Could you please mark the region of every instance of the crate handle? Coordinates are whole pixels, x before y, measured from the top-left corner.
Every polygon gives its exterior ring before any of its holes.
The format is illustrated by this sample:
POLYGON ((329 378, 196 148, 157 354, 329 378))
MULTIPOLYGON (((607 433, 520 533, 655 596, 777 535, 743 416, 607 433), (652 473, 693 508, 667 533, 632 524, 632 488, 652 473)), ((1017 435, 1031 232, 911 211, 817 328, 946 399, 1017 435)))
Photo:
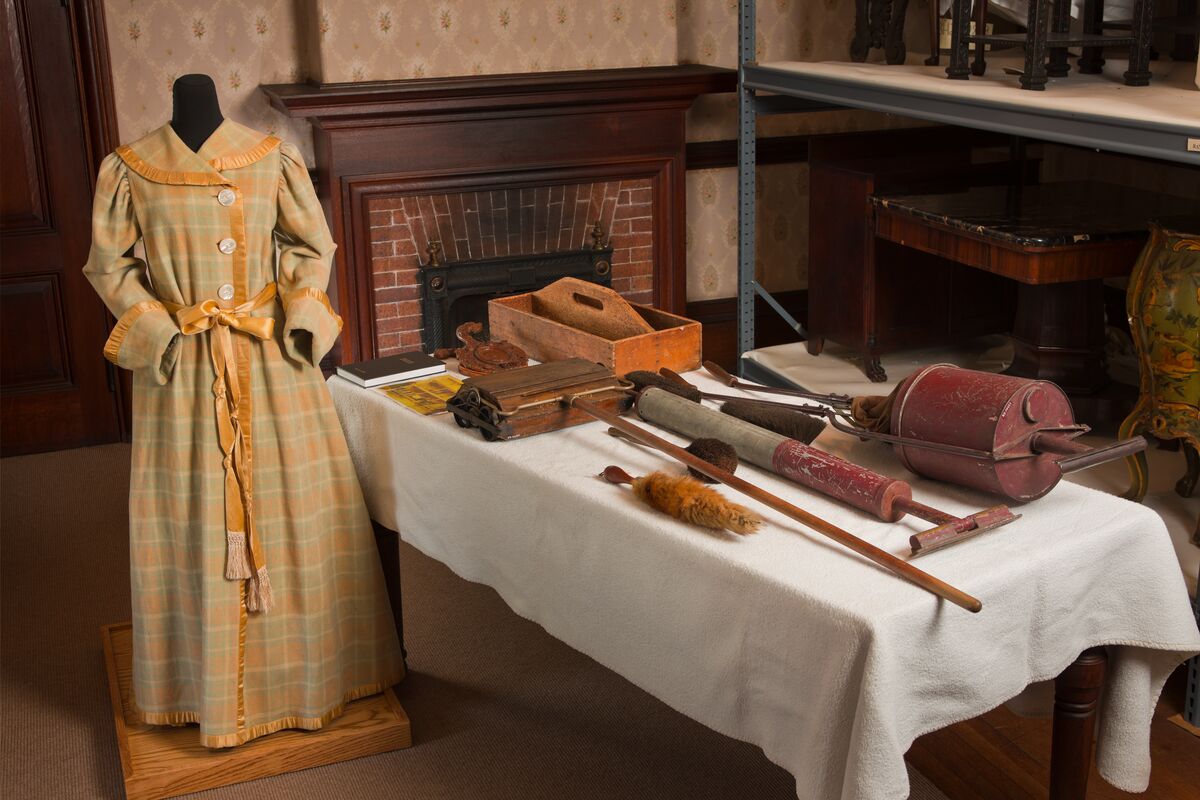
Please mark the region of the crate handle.
POLYGON ((573 297, 576 302, 600 310, 604 310, 604 304, 602 300, 577 292, 573 292, 573 297))

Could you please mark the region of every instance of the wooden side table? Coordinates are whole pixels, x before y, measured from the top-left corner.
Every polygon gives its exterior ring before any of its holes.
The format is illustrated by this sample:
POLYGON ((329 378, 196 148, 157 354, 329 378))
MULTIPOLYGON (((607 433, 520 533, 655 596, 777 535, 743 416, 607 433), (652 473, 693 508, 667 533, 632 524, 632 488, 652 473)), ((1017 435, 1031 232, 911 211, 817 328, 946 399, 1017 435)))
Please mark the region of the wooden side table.
POLYGON ((1012 330, 1015 354, 1009 373, 1054 381, 1072 395, 1095 396, 1109 384, 1104 361, 1105 327, 1102 279, 1128 275, 1144 243, 1148 220, 1158 217, 1200 214, 1200 203, 1098 182, 1067 182, 1033 186, 983 187, 952 194, 873 197, 878 237, 1018 281, 1017 308, 1012 330))

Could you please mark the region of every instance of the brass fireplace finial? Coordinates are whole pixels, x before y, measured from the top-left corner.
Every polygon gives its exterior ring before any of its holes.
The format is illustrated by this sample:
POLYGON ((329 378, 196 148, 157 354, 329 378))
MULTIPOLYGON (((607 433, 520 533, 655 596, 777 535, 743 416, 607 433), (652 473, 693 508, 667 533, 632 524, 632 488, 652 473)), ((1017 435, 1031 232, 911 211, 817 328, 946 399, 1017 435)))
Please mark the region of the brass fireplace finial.
POLYGON ((428 257, 426 267, 434 267, 442 265, 441 256, 442 246, 439 240, 431 240, 426 249, 426 253, 428 257))
POLYGON ((604 243, 605 232, 599 220, 594 222, 590 235, 593 241, 592 250, 601 250, 605 248, 605 241, 604 243))

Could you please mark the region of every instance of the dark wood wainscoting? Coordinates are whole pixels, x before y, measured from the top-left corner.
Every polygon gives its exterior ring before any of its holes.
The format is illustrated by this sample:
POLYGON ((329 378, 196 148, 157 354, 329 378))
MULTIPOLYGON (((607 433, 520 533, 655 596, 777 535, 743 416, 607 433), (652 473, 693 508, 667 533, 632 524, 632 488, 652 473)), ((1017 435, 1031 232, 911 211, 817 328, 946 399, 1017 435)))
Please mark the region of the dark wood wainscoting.
POLYGON ((699 94, 734 91, 737 73, 723 68, 690 65, 324 85, 296 84, 263 86, 273 105, 285 113, 312 121, 319 191, 339 247, 331 296, 346 322, 336 359, 343 361, 374 356, 376 348, 368 206, 372 200, 415 192, 450 192, 502 186, 544 186, 575 181, 649 178, 654 207, 654 305, 681 313, 685 306, 685 113, 699 94))

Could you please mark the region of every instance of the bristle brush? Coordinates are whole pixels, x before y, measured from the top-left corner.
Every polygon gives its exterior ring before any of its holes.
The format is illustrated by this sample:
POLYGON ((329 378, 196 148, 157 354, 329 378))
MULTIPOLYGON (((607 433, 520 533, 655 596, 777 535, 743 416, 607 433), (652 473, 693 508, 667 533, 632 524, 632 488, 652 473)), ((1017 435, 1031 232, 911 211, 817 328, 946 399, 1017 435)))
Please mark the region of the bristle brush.
POLYGON ((758 514, 727 499, 717 491, 685 475, 672 475, 657 471, 643 477, 634 477, 618 466, 609 465, 600 475, 610 483, 631 485, 635 496, 648 505, 679 520, 714 530, 727 530, 742 535, 756 532, 764 521, 758 514))
POLYGON ((660 388, 695 402, 699 403, 702 396, 700 390, 686 382, 680 383, 669 379, 656 373, 645 370, 635 370, 626 374, 624 378, 634 384, 635 389, 639 392, 649 387, 660 388))
MULTIPOLYGON (((732 474, 736 472, 739 461, 735 448, 730 444, 719 439, 708 437, 702 437, 693 441, 685 450, 711 464, 732 474)), ((618 429, 610 427, 607 431, 609 435, 640 446, 645 446, 641 442, 618 429)), ((705 483, 716 483, 716 481, 688 466, 688 472, 693 477, 705 483)))
POLYGON ((755 398, 741 398, 701 391, 676 372, 665 367, 659 370, 664 383, 646 383, 692 399, 685 391, 690 390, 696 393, 700 398, 724 401, 721 407, 722 412, 742 420, 810 445, 825 428, 824 420, 789 403, 763 400, 755 398))

